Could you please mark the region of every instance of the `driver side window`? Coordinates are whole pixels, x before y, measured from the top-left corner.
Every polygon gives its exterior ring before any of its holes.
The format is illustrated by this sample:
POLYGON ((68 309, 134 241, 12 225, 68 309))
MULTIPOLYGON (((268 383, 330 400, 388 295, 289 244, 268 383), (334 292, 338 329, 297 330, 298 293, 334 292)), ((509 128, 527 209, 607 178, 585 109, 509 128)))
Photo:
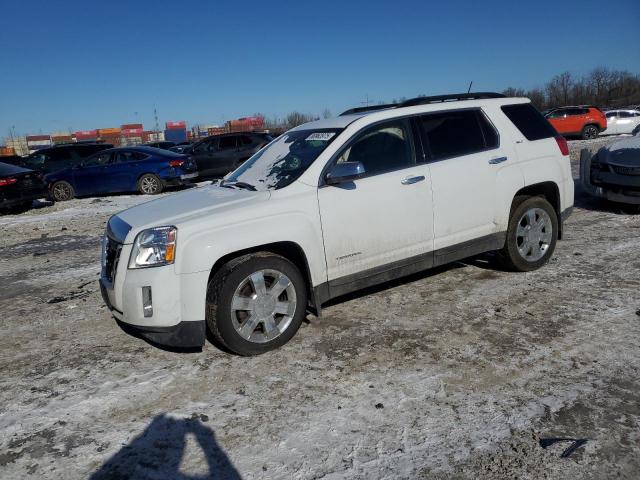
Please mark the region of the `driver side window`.
POLYGON ((365 169, 365 175, 369 176, 409 167, 414 164, 408 130, 406 124, 402 121, 377 125, 362 133, 356 141, 342 153, 336 163, 353 162, 361 162, 365 169))

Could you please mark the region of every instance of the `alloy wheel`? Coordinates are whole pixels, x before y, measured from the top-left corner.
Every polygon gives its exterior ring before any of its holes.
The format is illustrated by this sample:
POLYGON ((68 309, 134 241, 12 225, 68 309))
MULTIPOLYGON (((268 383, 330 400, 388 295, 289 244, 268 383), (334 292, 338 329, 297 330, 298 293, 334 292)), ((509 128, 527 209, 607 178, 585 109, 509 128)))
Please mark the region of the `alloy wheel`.
POLYGON ((72 194, 71 189, 68 184, 62 183, 58 183, 54 185, 53 192, 53 196, 55 200, 63 201, 72 198, 72 194))
POLYGON ((158 190, 159 186, 158 180, 154 177, 150 176, 142 177, 141 184, 141 190, 146 194, 154 194, 158 190))
POLYGON ((549 214, 544 210, 540 208, 531 208, 525 212, 523 216, 519 220, 516 231, 516 243, 517 249, 521 257, 529 262, 535 262, 541 259, 547 252, 552 241, 552 223, 549 214))
POLYGON ((276 270, 267 269, 254 272, 243 280, 234 292, 230 309, 232 322, 237 333, 245 340, 256 343, 265 343, 273 340, 285 332, 293 320, 297 305, 295 287, 289 278, 284 274, 276 270))

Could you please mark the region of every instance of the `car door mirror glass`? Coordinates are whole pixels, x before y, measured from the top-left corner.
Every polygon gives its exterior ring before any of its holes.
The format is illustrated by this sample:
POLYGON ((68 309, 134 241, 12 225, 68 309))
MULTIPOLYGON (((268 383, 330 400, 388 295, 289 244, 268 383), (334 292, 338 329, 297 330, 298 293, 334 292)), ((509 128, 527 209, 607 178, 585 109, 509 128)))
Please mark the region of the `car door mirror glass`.
POLYGON ((334 185, 355 180, 361 177, 365 174, 365 166, 360 162, 344 162, 333 165, 325 177, 325 180, 328 185, 334 185))

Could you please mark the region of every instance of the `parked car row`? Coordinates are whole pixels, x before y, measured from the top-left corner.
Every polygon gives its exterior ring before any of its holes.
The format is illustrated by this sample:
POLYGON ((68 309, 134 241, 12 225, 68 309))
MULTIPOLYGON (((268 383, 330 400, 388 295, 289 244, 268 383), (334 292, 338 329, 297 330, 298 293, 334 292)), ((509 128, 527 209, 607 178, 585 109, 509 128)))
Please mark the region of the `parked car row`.
MULTIPOLYGON (((112 193, 137 191, 143 194, 156 194, 168 187, 189 184, 197 178, 206 179, 223 176, 236 168, 273 139, 266 134, 248 133, 236 133, 208 137, 193 144, 177 145, 172 142, 154 142, 141 146, 114 148, 112 144, 94 143, 59 145, 37 151, 26 157, 7 157, 13 166, 38 175, 47 187, 41 197, 47 195, 54 201, 65 201, 77 196, 100 195, 112 193)), ((11 188, 14 193, 21 188, 19 183, 11 188)), ((24 195, 32 195, 31 190, 24 195)))
POLYGON ((584 139, 593 139, 599 135, 636 134, 640 129, 640 110, 634 109, 620 109, 603 111, 597 107, 591 106, 570 106, 547 110, 544 115, 559 133, 566 136, 579 136, 584 139))

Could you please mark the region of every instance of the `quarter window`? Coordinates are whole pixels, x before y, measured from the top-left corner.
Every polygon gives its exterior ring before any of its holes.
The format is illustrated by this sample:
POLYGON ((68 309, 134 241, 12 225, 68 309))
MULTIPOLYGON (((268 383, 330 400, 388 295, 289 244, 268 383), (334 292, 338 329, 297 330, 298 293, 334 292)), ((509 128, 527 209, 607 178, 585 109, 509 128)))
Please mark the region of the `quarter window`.
POLYGON ((505 105, 500 108, 508 118, 529 141, 533 141, 553 137, 557 134, 555 130, 545 118, 529 103, 522 103, 520 104, 505 105))
POLYGON ((336 163, 353 162, 360 162, 364 165, 366 175, 373 175, 408 167, 414 163, 409 138, 409 134, 404 122, 395 122, 375 126, 361 134, 357 140, 341 154, 336 163))
POLYGON ((460 156, 482 151, 491 148, 495 148, 498 144, 498 138, 493 128, 478 110, 463 110, 459 111, 449 111, 421 116, 420 122, 426 141, 426 147, 430 155, 431 161, 455 156, 460 156))

